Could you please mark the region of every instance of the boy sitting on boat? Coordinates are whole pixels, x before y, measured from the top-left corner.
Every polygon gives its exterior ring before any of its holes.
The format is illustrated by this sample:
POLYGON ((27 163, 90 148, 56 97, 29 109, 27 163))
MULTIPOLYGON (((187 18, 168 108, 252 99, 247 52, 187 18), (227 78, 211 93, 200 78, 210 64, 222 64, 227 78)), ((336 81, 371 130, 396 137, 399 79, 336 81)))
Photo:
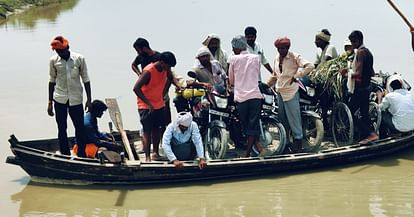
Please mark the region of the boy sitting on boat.
POLYGON ((174 164, 176 168, 182 168, 184 165, 182 161, 189 160, 193 160, 196 156, 198 159, 198 164, 200 169, 205 168, 207 164, 204 158, 204 150, 202 141, 198 126, 192 119, 192 115, 187 112, 181 112, 177 114, 177 119, 173 122, 168 125, 164 133, 162 140, 162 147, 166 156, 167 156, 168 160, 174 164))
MULTIPOLYGON (((107 109, 106 105, 103 101, 99 100, 94 100, 92 103, 92 107, 91 111, 87 112, 84 117, 84 126, 86 143, 85 152, 87 157, 91 158, 95 158, 96 154, 98 150, 107 150, 117 152, 119 153, 123 151, 123 146, 113 141, 113 139, 105 133, 100 132, 98 126, 97 122, 97 118, 101 118, 103 114, 107 109)), ((75 154, 77 151, 75 145, 74 150, 75 154)))

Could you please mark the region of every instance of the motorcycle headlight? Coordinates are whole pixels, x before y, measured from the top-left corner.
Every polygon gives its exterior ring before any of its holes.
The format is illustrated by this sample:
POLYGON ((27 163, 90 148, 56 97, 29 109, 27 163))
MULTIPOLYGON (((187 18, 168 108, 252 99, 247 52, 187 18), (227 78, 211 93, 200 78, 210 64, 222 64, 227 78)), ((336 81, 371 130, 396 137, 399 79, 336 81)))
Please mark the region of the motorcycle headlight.
POLYGON ((307 87, 307 93, 310 97, 314 97, 315 95, 315 88, 311 87, 307 87))
POLYGON ((265 104, 270 105, 272 105, 274 101, 274 99, 273 95, 263 94, 265 104))
POLYGON ((214 95, 214 97, 216 104, 218 108, 223 109, 227 108, 228 103, 228 99, 226 98, 224 98, 217 96, 214 95))

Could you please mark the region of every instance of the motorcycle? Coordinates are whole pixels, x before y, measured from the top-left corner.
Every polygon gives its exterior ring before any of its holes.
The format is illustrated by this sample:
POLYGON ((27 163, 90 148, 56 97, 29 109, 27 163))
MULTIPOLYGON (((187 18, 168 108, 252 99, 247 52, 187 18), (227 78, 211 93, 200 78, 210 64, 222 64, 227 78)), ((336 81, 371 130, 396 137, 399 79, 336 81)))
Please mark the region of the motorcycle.
MULTIPOLYGON (((194 121, 199 125, 200 130, 203 140, 206 159, 223 159, 228 149, 229 132, 228 132, 226 123, 230 115, 228 111, 228 101, 227 96, 217 93, 213 90, 202 87, 193 86, 177 92, 177 96, 174 102, 178 111, 190 111, 194 117, 194 121)), ((193 71, 188 72, 188 76, 192 78, 197 78, 193 71)))

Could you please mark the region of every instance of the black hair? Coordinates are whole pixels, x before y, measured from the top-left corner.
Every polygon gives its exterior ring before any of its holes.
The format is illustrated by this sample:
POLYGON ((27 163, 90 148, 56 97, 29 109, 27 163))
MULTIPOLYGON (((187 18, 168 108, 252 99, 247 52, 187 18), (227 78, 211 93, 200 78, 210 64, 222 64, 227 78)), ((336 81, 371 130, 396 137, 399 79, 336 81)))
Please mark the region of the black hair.
POLYGON ((103 101, 99 100, 94 100, 92 103, 92 111, 97 112, 103 111, 101 112, 103 112, 107 110, 107 106, 106 105, 103 101))
POLYGON ((140 37, 137 39, 136 40, 133 45, 134 48, 150 48, 149 42, 145 39, 140 37))
POLYGON ((400 81, 398 80, 393 80, 390 84, 390 85, 393 90, 401 89, 402 87, 402 85, 400 81))
POLYGON ((176 64, 176 59, 173 53, 169 51, 164 51, 166 52, 162 52, 159 57, 159 60, 162 61, 168 65, 172 67, 174 67, 176 64))
POLYGON ((331 36, 331 34, 328 29, 323 29, 320 31, 327 35, 331 36))
POLYGON ((256 35, 257 33, 257 29, 256 31, 255 27, 251 26, 249 26, 245 28, 244 34, 247 35, 256 35))
POLYGON ((363 41, 363 36, 362 32, 358 30, 353 30, 355 31, 352 31, 348 37, 350 41, 351 40, 352 41, 354 39, 358 40, 363 41))

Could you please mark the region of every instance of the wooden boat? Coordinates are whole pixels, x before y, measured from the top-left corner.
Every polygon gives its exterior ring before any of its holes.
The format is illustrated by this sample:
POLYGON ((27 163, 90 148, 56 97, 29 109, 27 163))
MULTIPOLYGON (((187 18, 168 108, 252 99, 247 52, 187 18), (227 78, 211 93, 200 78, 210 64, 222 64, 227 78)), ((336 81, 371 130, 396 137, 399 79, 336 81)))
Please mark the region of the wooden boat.
MULTIPOLYGON (((14 156, 7 157, 6 163, 17 165, 24 169, 32 178, 36 182, 68 184, 149 184, 183 182, 190 182, 198 180, 211 180, 241 177, 250 177, 262 175, 279 174, 285 172, 314 169, 324 167, 342 165, 392 154, 414 146, 414 134, 410 133, 400 137, 392 137, 377 141, 369 145, 354 144, 337 148, 332 148, 314 153, 305 153, 291 154, 263 157, 241 158, 232 158, 220 160, 209 160, 207 168, 200 170, 196 161, 186 161, 184 168, 179 170, 167 161, 159 161, 147 163, 138 160, 125 162, 120 164, 102 163, 97 159, 80 158, 75 156, 67 156, 55 153, 59 148, 57 139, 28 141, 19 141, 13 134, 9 140, 14 156)), ((136 142, 138 138, 138 131, 125 131, 130 143, 136 142)), ((115 137, 119 140, 121 136, 118 133, 115 137)))

